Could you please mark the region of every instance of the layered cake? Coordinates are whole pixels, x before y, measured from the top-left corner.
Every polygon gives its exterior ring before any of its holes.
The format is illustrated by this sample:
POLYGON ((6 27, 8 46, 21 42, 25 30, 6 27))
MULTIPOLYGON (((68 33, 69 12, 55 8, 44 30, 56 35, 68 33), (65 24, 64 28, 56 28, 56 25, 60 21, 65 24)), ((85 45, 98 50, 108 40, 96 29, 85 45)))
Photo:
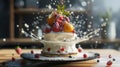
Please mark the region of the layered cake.
POLYGON ((77 36, 75 32, 74 27, 70 21, 68 16, 69 14, 69 12, 61 9, 60 8, 64 6, 59 7, 61 6, 58 6, 58 9, 55 11, 54 11, 49 15, 47 19, 47 23, 45 29, 43 30, 44 34, 43 36, 44 40, 42 40, 42 42, 44 45, 44 47, 41 54, 45 56, 69 56, 73 55, 72 56, 76 55, 81 52, 82 52, 82 48, 77 48, 75 47, 77 42, 78 42, 79 38, 77 36))

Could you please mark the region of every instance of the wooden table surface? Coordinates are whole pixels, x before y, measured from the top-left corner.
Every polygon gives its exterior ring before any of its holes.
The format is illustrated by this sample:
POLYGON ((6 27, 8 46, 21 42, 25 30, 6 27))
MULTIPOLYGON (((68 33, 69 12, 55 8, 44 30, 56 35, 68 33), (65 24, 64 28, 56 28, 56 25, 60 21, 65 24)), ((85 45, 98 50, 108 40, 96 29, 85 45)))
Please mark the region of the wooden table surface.
MULTIPOLYGON (((106 64, 110 59, 113 63, 112 66, 109 67, 120 67, 120 51, 115 50, 111 49, 83 49, 87 52, 91 52, 100 53, 100 58, 94 59, 95 60, 84 61, 80 62, 82 61, 78 62, 73 62, 65 64, 50 64, 50 65, 43 63, 32 62, 32 64, 27 67, 40 67, 38 66, 42 67, 44 66, 44 67, 48 66, 46 67, 50 66, 51 67, 106 67, 107 65, 106 64), (109 56, 110 54, 112 57, 113 58, 108 58, 109 56), (99 60, 99 62, 96 61, 99 60)), ((12 54, 14 54, 14 57, 21 60, 25 61, 26 63, 30 61, 26 61, 20 57, 21 56, 17 54, 14 49, 0 49, 0 67, 4 67, 4 66, 3 62, 7 62, 11 60, 12 54)), ((25 53, 26 52, 30 52, 32 50, 37 51, 41 49, 23 49, 22 52, 25 53)), ((24 64, 22 67, 26 67, 24 64)))

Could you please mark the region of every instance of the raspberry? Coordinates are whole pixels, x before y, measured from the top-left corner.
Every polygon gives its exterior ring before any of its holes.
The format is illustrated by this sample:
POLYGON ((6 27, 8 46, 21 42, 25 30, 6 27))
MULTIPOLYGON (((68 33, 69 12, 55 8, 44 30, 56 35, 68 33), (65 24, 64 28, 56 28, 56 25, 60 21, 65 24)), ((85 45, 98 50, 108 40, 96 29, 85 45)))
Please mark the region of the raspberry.
POLYGON ((51 49, 52 48, 48 48, 47 51, 50 51, 51 49))
POLYGON ((35 58, 40 58, 40 54, 35 54, 35 58))
POLYGON ((63 47, 59 50, 64 51, 64 48, 63 47))
POLYGON ((82 52, 82 49, 78 48, 78 52, 82 52))
POLYGON ((87 54, 83 54, 83 58, 87 58, 87 54))

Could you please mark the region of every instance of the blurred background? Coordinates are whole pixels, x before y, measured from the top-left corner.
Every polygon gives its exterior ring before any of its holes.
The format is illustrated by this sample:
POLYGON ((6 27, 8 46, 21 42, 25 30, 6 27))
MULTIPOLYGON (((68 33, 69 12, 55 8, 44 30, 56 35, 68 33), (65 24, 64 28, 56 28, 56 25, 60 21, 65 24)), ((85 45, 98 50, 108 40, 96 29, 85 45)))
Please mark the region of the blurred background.
MULTIPOLYGON (((22 47, 23 48, 39 48, 43 47, 42 43, 40 43, 38 39, 34 38, 37 37, 41 37, 42 33, 42 28, 46 23, 46 19, 53 9, 56 9, 57 4, 61 3, 60 2, 59 0, 0 0, 0 47, 1 49, 6 48, 14 48, 18 45, 22 47)), ((70 17, 69 17, 75 28, 77 35, 80 37, 86 36, 86 35, 95 30, 100 30, 96 33, 90 34, 89 37, 93 37, 90 40, 85 42, 79 43, 83 48, 102 49, 113 49, 120 50, 120 27, 119 28, 120 22, 120 13, 119 15, 120 9, 120 3, 119 5, 120 0, 78 0, 64 0, 64 5, 66 6, 66 10, 68 10, 72 13, 70 17)))

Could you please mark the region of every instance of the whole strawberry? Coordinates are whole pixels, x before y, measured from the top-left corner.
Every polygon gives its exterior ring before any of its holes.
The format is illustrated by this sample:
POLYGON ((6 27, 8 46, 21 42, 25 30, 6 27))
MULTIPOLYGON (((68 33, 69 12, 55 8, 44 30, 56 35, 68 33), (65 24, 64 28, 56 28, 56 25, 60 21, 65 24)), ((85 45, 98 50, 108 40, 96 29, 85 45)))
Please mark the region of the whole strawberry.
POLYGON ((61 14, 57 16, 55 22, 57 22, 61 25, 64 19, 63 14, 62 16, 61 14))
POLYGON ((20 55, 22 52, 22 50, 18 45, 15 49, 16 53, 20 55))
POLYGON ((78 48, 78 52, 82 52, 82 49, 80 48, 78 48))

